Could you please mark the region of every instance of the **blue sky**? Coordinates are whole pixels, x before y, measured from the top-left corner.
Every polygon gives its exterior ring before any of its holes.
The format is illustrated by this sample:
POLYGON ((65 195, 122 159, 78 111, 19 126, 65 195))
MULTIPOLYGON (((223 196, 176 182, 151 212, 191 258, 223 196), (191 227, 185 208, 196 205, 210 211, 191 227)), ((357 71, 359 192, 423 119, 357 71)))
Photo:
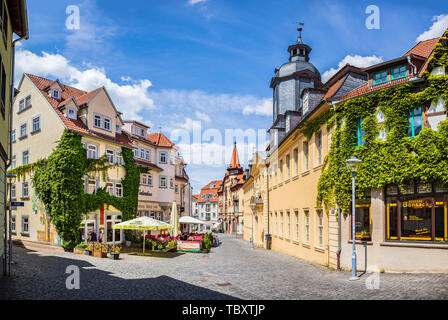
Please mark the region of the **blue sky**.
MULTIPOLYGON (((267 130, 272 121, 269 83, 275 68, 286 62, 288 57, 287 47, 297 40, 297 21, 304 21, 303 41, 312 47, 311 61, 325 77, 331 76, 343 62, 364 66, 400 56, 416 43, 417 38, 433 37, 448 25, 448 11, 445 1, 338 1, 299 1, 285 0, 267 1, 195 0, 133 1, 123 8, 123 1, 72 0, 68 1, 30 0, 28 4, 30 38, 17 49, 17 72, 28 72, 51 78, 57 78, 87 90, 103 85, 111 94, 118 109, 124 112, 126 118, 135 118, 150 124, 152 133, 160 129, 168 136, 180 129, 190 134, 200 124, 202 129, 214 129, 220 132, 231 128, 267 130), (375 4, 380 10, 380 30, 373 30, 365 28, 366 6, 375 4), (74 4, 80 9, 80 30, 66 29, 66 7, 74 4)), ((233 139, 225 141, 206 141, 209 147, 224 156, 213 164, 192 159, 200 155, 199 149, 186 150, 184 156, 190 163, 188 171, 196 191, 211 180, 222 178, 227 163, 230 159, 233 139)), ((245 163, 254 147, 249 141, 241 142, 240 156, 245 163)), ((175 141, 185 148, 187 141, 175 141)))

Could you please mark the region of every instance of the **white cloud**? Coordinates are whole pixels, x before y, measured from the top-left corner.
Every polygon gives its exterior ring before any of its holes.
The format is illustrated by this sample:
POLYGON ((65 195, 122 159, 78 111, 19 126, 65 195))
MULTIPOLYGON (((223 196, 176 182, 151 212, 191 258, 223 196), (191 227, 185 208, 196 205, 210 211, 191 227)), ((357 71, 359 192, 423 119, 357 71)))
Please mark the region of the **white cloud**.
POLYGON ((206 114, 198 111, 197 110, 195 114, 197 118, 205 122, 211 122, 211 121, 210 117, 206 114))
POLYGON ((259 115, 272 116, 273 109, 273 105, 272 98, 268 98, 261 101, 261 104, 255 105, 248 105, 243 108, 243 115, 247 115, 254 114, 259 115))
POLYGON ((430 28, 426 31, 421 34, 417 37, 416 42, 422 41, 442 36, 445 31, 448 27, 448 14, 443 14, 438 16, 434 16, 432 19, 434 22, 430 28))
POLYGON ((208 1, 209 0, 188 0, 188 4, 191 5, 199 4, 200 3, 204 3, 208 1))
POLYGON ((363 68, 368 67, 375 64, 383 62, 383 58, 375 56, 376 55, 369 56, 351 55, 347 55, 344 59, 339 62, 337 68, 331 68, 322 74, 322 81, 324 83, 334 75, 338 71, 347 64, 358 67, 363 68))
POLYGON ((124 114, 124 119, 133 119, 139 121, 143 119, 138 113, 144 110, 152 110, 156 109, 154 102, 150 97, 147 89, 152 85, 150 81, 146 79, 137 81, 127 77, 123 77, 122 81, 128 83, 120 84, 115 82, 108 78, 104 69, 98 67, 90 66, 84 70, 79 69, 71 64, 69 60, 60 54, 54 54, 43 52, 39 55, 28 50, 18 49, 16 55, 16 72, 15 77, 17 85, 24 72, 33 74, 52 79, 58 79, 64 83, 86 91, 89 91, 99 87, 104 86, 111 97, 116 108, 124 114))

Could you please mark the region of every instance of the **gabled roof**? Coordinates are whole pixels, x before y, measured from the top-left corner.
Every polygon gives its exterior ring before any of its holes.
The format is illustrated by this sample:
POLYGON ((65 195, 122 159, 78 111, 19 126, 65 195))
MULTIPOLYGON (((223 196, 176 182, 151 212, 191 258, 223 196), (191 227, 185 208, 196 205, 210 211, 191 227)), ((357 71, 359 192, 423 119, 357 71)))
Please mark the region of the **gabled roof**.
MULTIPOLYGON (((417 77, 421 77, 423 73, 426 69, 435 45, 439 40, 441 38, 428 39, 430 40, 421 41, 408 51, 401 57, 387 61, 381 63, 381 65, 386 65, 404 57, 409 56, 413 57, 422 58, 426 60, 423 66, 415 77, 408 76, 404 78, 392 81, 379 85, 371 86, 367 83, 360 87, 352 91, 341 97, 340 102, 362 95, 389 87, 395 86, 404 83, 409 82, 413 78, 417 77)), ((365 69, 371 69, 376 66, 372 66, 365 69)))
POLYGON ((162 133, 153 133, 147 135, 147 140, 148 140, 158 146, 167 147, 172 147, 175 145, 162 133))
POLYGON ((61 87, 65 90, 61 94, 61 102, 49 96, 45 91, 54 81, 37 76, 25 73, 24 76, 28 78, 37 88, 47 100, 68 130, 74 131, 84 135, 87 135, 111 141, 130 147, 132 147, 132 143, 124 133, 116 133, 115 137, 114 137, 94 131, 90 130, 80 119, 74 120, 66 118, 62 113, 59 108, 64 105, 72 98, 79 105, 81 104, 76 99, 82 97, 81 102, 87 97, 90 97, 103 88, 99 88, 92 91, 88 92, 60 83, 61 87))
POLYGON ((404 56, 406 56, 412 54, 418 55, 424 57, 428 57, 432 51, 436 43, 438 42, 439 38, 434 38, 427 40, 421 41, 403 55, 404 56))

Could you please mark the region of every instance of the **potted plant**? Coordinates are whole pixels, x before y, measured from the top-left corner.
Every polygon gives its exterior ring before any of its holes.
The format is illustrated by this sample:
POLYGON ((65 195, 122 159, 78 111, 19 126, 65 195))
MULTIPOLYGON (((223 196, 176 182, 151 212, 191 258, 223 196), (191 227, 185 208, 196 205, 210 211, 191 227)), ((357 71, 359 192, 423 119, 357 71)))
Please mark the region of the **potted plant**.
POLYGON ((156 250, 157 249, 157 245, 156 241, 152 240, 151 241, 151 250, 156 250))
POLYGON ((213 244, 212 239, 212 235, 208 233, 206 233, 203 238, 202 243, 202 252, 207 253, 209 252, 213 244))
POLYGON ((83 242, 79 244, 75 247, 73 252, 76 254, 84 254, 86 249, 87 249, 87 244, 86 244, 83 242))
POLYGON ((157 247, 157 251, 158 250, 162 251, 163 249, 163 247, 160 243, 157 247))
POLYGON ((89 241, 87 245, 87 248, 85 250, 85 254, 88 255, 92 255, 94 250, 94 245, 93 243, 89 241))
POLYGON ((118 245, 112 245, 110 251, 110 258, 114 260, 118 260, 119 258, 119 254, 121 250, 121 247, 118 245))
POLYGON ((169 243, 168 241, 166 248, 166 252, 173 251, 175 251, 177 248, 177 246, 175 242, 174 241, 170 241, 169 243))
POLYGON ((96 257, 103 258, 107 256, 107 252, 108 252, 107 246, 99 242, 96 242, 94 245, 94 251, 93 255, 96 257))

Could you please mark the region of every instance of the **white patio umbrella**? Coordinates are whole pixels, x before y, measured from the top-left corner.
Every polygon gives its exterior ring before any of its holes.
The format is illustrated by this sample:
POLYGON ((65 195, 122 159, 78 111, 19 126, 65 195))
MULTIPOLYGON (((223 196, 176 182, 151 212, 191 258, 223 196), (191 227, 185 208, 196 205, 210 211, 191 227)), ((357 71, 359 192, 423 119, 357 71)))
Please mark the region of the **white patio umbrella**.
POLYGON ((172 235, 174 237, 176 237, 178 235, 179 229, 179 218, 177 210, 177 206, 175 201, 173 201, 170 220, 170 225, 174 226, 173 227, 172 231, 171 229, 172 235))
POLYGON ((151 218, 146 216, 142 216, 134 219, 122 222, 113 226, 113 229, 132 230, 144 230, 143 245, 143 252, 145 252, 145 239, 147 230, 165 230, 174 228, 169 224, 162 221, 151 218))

